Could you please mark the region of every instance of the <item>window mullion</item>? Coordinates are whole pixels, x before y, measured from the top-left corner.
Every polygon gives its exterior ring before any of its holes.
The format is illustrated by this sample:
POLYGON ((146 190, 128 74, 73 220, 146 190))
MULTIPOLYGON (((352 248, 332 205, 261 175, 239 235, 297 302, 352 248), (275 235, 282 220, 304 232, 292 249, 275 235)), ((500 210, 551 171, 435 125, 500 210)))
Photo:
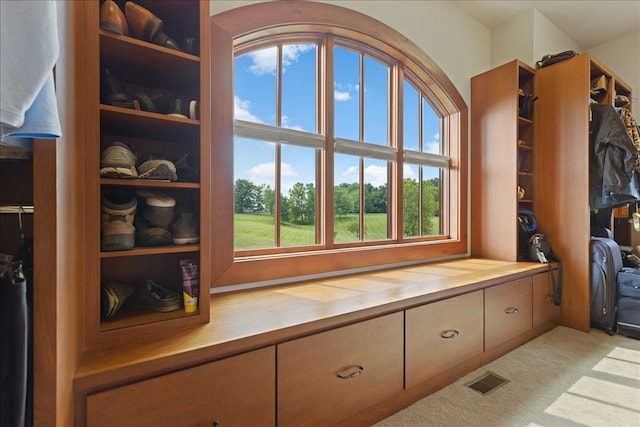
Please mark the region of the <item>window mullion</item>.
MULTIPOLYGON (((276 144, 275 149, 275 180, 276 212, 274 219, 275 247, 281 247, 281 214, 282 202, 281 167, 282 149, 281 144, 276 144)), ((282 123, 282 46, 280 43, 277 48, 276 86, 276 126, 281 127, 282 123)))
POLYGON ((335 135, 334 118, 334 53, 335 40, 331 35, 326 36, 321 50, 320 71, 319 75, 320 81, 320 91, 321 95, 320 100, 323 104, 319 110, 323 116, 321 120, 325 137, 323 165, 321 171, 322 179, 318 181, 323 183, 322 196, 324 204, 324 214, 322 219, 324 223, 324 241, 327 249, 334 249, 334 243, 335 221, 334 217, 335 207, 334 189, 335 185, 334 142, 335 135))

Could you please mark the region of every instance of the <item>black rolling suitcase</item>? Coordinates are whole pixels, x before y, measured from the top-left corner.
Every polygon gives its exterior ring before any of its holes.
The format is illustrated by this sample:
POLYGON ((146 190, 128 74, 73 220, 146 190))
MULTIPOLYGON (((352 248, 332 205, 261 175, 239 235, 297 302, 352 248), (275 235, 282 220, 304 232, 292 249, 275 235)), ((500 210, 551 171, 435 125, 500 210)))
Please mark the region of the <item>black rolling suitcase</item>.
POLYGON ((617 279, 617 274, 623 267, 621 251, 618 244, 612 239, 604 237, 591 237, 590 245, 591 253, 591 275, 590 279, 591 289, 590 321, 592 326, 600 329, 604 329, 610 336, 616 331, 617 279))
POLYGON ((624 268, 618 275, 618 296, 617 329, 620 334, 640 339, 640 271, 636 269, 624 268))

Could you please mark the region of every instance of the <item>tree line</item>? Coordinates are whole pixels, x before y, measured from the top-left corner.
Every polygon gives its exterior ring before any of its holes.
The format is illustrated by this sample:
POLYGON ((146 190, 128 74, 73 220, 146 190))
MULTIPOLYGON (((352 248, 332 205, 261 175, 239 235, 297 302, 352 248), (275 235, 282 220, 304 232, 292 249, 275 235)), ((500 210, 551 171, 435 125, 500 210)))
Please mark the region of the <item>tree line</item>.
MULTIPOLYGON (((302 225, 315 224, 316 208, 316 190, 313 183, 306 184, 298 182, 293 185, 286 196, 281 196, 281 222, 302 225)), ((245 213, 274 215, 275 209, 275 191, 267 184, 258 185, 246 179, 237 179, 234 185, 234 205, 235 213, 245 213)), ((403 190, 403 210, 404 234, 410 236, 421 235, 418 231, 419 225, 419 215, 418 180, 405 178, 403 190)), ((359 183, 342 183, 334 188, 334 211, 338 218, 360 213, 359 192, 359 183)), ((440 202, 440 178, 434 178, 423 182, 423 196, 422 211, 423 221, 422 234, 427 234, 438 231, 431 229, 432 223, 429 219, 439 215, 440 202)), ((364 213, 388 213, 388 189, 386 184, 377 187, 367 182, 364 187, 364 213)))

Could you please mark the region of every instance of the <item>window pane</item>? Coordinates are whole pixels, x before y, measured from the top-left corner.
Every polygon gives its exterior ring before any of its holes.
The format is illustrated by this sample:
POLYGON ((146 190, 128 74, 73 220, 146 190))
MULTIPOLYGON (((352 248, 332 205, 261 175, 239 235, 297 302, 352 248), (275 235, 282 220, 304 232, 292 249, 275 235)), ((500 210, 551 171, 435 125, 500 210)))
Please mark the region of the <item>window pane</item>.
POLYGON ((387 66, 366 56, 364 62, 364 141, 384 145, 389 145, 388 131, 389 115, 389 70, 387 66))
POLYGON ((422 151, 428 153, 439 154, 443 154, 440 144, 440 119, 426 99, 423 97, 423 141, 422 139, 423 146, 422 151))
POLYGON ((420 236, 420 205, 419 180, 418 167, 414 165, 406 165, 405 163, 403 174, 403 237, 416 237, 420 236))
POLYGON ((275 125, 276 113, 276 99, 277 47, 271 47, 252 52, 235 58, 234 63, 234 118, 254 122, 275 125))
POLYGON ((359 191, 360 187, 359 180, 359 157, 337 154, 334 156, 335 160, 334 215, 334 241, 338 243, 345 242, 360 241, 359 198, 359 191))
POLYGON ((282 182, 281 221, 281 246, 310 245, 316 243, 316 229, 317 225, 316 210, 317 197, 316 193, 317 185, 315 181, 316 171, 316 150, 308 148, 282 145, 282 156, 281 177, 282 182))
POLYGON ((419 108, 420 104, 418 91, 405 79, 403 83, 403 138, 404 148, 408 150, 419 151, 419 108))
POLYGON ((365 213, 364 217, 365 225, 365 240, 380 240, 389 238, 388 223, 388 179, 389 175, 388 162, 371 159, 365 159, 364 183, 364 195, 365 213))
POLYGON ((360 106, 359 101, 360 79, 359 61, 360 55, 351 51, 337 47, 334 50, 334 113, 335 127, 334 132, 336 137, 360 141, 359 125, 360 121, 360 106))
POLYGON ((441 217, 440 213, 441 207, 441 188, 440 169, 433 167, 423 167, 422 202, 422 236, 438 235, 442 233, 441 217))
POLYGON ((317 91, 317 79, 316 75, 317 65, 317 50, 314 44, 300 44, 296 45, 283 45, 282 93, 282 127, 302 130, 313 133, 317 133, 316 119, 317 91))
POLYGON ((234 157, 234 249, 262 248, 273 247, 275 243, 275 223, 273 215, 273 192, 275 188, 275 144, 258 141, 234 138, 234 152, 237 153, 234 157))

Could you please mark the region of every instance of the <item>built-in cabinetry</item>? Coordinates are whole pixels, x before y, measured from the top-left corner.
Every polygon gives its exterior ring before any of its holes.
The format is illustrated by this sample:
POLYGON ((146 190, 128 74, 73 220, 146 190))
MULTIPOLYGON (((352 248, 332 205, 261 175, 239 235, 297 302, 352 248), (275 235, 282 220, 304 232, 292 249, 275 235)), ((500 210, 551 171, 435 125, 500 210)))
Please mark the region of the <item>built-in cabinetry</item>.
POLYGON ((279 425, 370 425, 554 327, 557 308, 549 298, 549 272, 541 265, 480 260, 461 260, 356 277, 282 287, 214 297, 216 321, 184 333, 182 337, 169 335, 119 347, 119 352, 97 349, 90 353, 76 379, 78 425, 279 425), (356 303, 361 309, 338 314, 335 309, 356 303), (359 284, 373 280, 378 284, 365 291, 359 284), (322 295, 321 299, 306 300, 303 295, 322 295), (176 342, 194 350, 189 351, 178 348, 176 342), (250 316, 257 317, 257 323, 244 319, 250 316), (362 301, 369 301, 371 306, 365 309, 362 301), (298 324, 284 318, 296 317, 298 324), (349 297, 357 287, 361 291, 349 297))
POLYGON ((278 373, 278 426, 316 425, 320 426, 335 425, 382 401, 388 399, 403 391, 403 312, 392 314, 306 337, 278 345, 277 369, 278 373))
POLYGON ((407 310, 405 316, 405 387, 411 388, 467 360, 483 353, 483 320, 484 316, 483 305, 483 291, 476 291, 471 293, 432 303, 407 310))
MULTIPOLYGON (((210 151, 208 118, 208 3, 198 1, 135 1, 137 5, 145 8, 163 23, 162 31, 177 42, 179 49, 166 47, 134 35, 132 22, 129 36, 101 29, 99 25, 99 12, 102 2, 95 0, 85 10, 88 29, 86 55, 87 88, 84 98, 86 115, 85 132, 86 158, 86 243, 87 259, 85 284, 87 341, 93 343, 152 331, 208 321, 208 303, 203 304, 192 314, 183 309, 167 312, 123 306, 116 315, 108 319, 101 316, 101 285, 108 282, 122 282, 142 288, 148 279, 173 291, 182 297, 181 259, 191 259, 200 265, 200 294, 206 296, 209 290, 209 215, 209 173, 210 151), (141 236, 142 222, 138 221, 146 207, 144 193, 153 195, 165 194, 175 201, 175 210, 184 205, 195 213, 200 241, 183 244, 166 243, 149 245, 141 236), (176 179, 163 180, 101 176, 101 153, 113 142, 124 143, 133 148, 139 162, 147 155, 162 156, 176 165, 181 159, 196 172, 185 179, 179 173, 176 179), (101 232, 105 219, 101 214, 102 196, 115 193, 137 200, 135 248, 123 250, 108 250, 101 246, 101 232), (112 89, 119 86, 133 103, 111 102, 112 89), (141 100, 145 95, 158 105, 161 98, 170 108, 146 108, 141 100), (173 102, 180 98, 187 114, 182 116, 170 114, 181 110, 173 102), (192 39, 187 50, 185 40, 192 39)), ((125 12, 125 1, 116 3, 125 12)))
POLYGON ((189 425, 198 426, 265 426, 275 425, 275 348, 271 347, 249 352, 240 355, 175 372, 92 395, 87 398, 87 427, 107 426, 158 426, 162 425, 169 426, 189 425))
POLYGON ((527 260, 528 252, 519 244, 518 209, 535 210, 536 190, 538 177, 535 169, 536 165, 534 153, 534 114, 524 114, 520 108, 520 99, 530 95, 536 96, 534 85, 535 70, 520 61, 516 60, 471 78, 471 200, 472 212, 471 217, 472 235, 471 251, 473 255, 505 260, 527 260))
POLYGON ((589 156, 590 102, 612 104, 616 94, 625 95, 632 99, 630 87, 599 61, 586 53, 582 53, 573 58, 536 70, 535 77, 536 94, 540 97, 536 103, 535 121, 536 149, 536 163, 544 175, 546 187, 539 187, 535 196, 537 217, 556 254, 563 261, 563 289, 559 324, 586 331, 590 330, 590 263, 589 241, 590 235, 589 182, 589 156), (593 80, 603 75, 606 81, 606 92, 592 93, 591 86, 593 80))

